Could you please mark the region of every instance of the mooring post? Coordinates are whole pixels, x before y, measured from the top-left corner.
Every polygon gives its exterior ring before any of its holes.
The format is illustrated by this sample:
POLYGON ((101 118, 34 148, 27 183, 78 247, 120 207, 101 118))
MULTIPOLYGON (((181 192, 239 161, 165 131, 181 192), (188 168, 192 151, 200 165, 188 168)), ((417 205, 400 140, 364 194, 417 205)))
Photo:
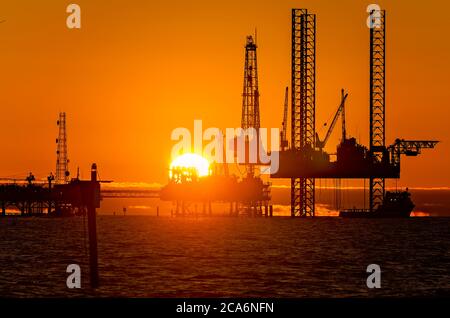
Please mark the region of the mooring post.
POLYGON ((48 215, 51 215, 52 211, 52 182, 54 179, 54 177, 52 173, 49 173, 51 174, 47 177, 48 183, 49 193, 48 210, 48 215))
POLYGON ((89 200, 87 208, 88 216, 89 247, 90 273, 90 280, 91 288, 99 288, 98 258, 97 241, 96 216, 97 196, 99 196, 99 184, 97 181, 97 167, 94 162, 91 169, 91 180, 89 189, 91 193, 91 200, 89 200))

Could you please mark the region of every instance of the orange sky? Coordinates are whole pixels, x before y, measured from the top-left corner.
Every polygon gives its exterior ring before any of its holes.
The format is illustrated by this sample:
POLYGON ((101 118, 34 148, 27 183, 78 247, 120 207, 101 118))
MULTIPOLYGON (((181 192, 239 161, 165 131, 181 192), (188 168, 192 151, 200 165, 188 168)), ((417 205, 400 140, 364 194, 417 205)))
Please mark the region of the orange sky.
MULTIPOLYGON (((68 140, 72 174, 79 165, 84 177, 88 177, 89 163, 96 161, 102 178, 123 181, 166 182, 171 147, 170 132, 177 127, 192 128, 194 119, 203 119, 205 127, 239 127, 240 119, 245 36, 258 30, 261 119, 262 127, 280 127, 284 87, 290 83, 290 8, 305 7, 317 14, 317 128, 329 118, 338 105, 341 86, 348 90, 347 116, 348 132, 368 143, 368 34, 365 7, 374 1, 274 1, 251 0, 199 1, 75 0, 71 1, 47 0, 21 2, 8 0, 0 4, 0 36, 0 90, 2 155, 0 161, 0 176, 24 176, 29 170, 42 178, 55 169, 55 141, 57 128, 55 124, 59 111, 64 110, 68 116, 68 140), (82 30, 69 30, 66 26, 66 6, 72 2, 81 5, 82 30)), ((442 141, 434 151, 426 151, 421 157, 403 160, 402 184, 411 186, 450 186, 450 170, 447 163, 450 153, 447 141, 450 137, 449 40, 450 28, 447 17, 450 7, 448 1, 377 1, 387 12, 387 140, 390 144, 396 137, 437 139, 442 141)), ((340 133, 336 132, 329 144, 334 146, 340 133)))

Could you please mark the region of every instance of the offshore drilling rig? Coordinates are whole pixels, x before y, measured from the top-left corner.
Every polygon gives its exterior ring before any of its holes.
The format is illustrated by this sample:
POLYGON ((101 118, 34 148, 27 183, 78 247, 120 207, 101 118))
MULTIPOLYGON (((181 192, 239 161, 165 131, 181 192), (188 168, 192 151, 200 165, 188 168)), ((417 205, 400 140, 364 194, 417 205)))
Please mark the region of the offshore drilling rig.
MULTIPOLYGON (((245 48, 245 56, 244 75, 242 111, 241 128, 248 132, 252 128, 256 135, 251 137, 245 133, 244 137, 245 151, 248 155, 250 152, 250 138, 256 138, 257 152, 261 146, 259 136, 260 122, 260 118, 258 73, 256 36, 247 36, 245 48)), ((260 176, 256 175, 255 164, 246 159, 245 166, 245 175, 243 178, 243 182, 252 188, 261 189, 263 195, 261 201, 261 196, 257 196, 243 202, 242 212, 248 214, 258 214, 258 211, 262 211, 262 206, 267 205, 267 201, 270 200, 270 184, 264 183, 260 176)))
POLYGON ((370 14, 370 93, 369 97, 370 117, 370 148, 358 144, 355 138, 347 138, 345 134, 345 94, 333 121, 330 133, 340 112, 343 119, 343 137, 337 148, 336 161, 330 161, 330 155, 323 151, 323 144, 317 136, 315 123, 316 99, 316 16, 305 9, 292 9, 291 86, 291 136, 290 149, 286 145, 280 148, 280 168, 273 178, 291 178, 291 216, 307 217, 315 215, 315 178, 341 178, 364 179, 368 178, 370 182, 369 199, 370 205, 368 210, 362 209, 341 212, 340 216, 406 216, 395 212, 402 203, 408 205, 409 213, 414 206, 409 199, 409 193, 394 193, 385 191, 385 179, 400 177, 400 160, 402 155, 413 156, 420 154, 422 149, 434 148, 438 141, 431 140, 412 140, 396 139, 393 145, 386 146, 385 137, 385 70, 386 14, 384 10, 373 10, 370 14))
MULTIPOLYGON (((259 96, 258 72, 257 63, 257 46, 252 36, 247 36, 245 51, 244 81, 242 98, 243 96, 242 111, 241 128, 245 130, 253 128, 258 133, 260 126, 259 96)), ((252 163, 246 163, 246 177, 253 177, 255 172, 255 165, 252 163)), ((249 143, 248 136, 246 136, 246 143, 247 145, 249 143)))
MULTIPOLYGON (((248 155, 244 162, 240 162, 245 168, 244 175, 240 179, 236 176, 230 175, 225 157, 222 164, 214 163, 211 175, 199 178, 195 169, 191 169, 172 167, 171 176, 168 184, 161 189, 160 198, 164 201, 173 201, 175 205, 175 215, 184 215, 193 214, 192 205, 199 203, 203 204, 202 214, 211 213, 211 202, 224 202, 230 205, 230 215, 236 216, 240 215, 255 216, 269 215, 269 207, 271 212, 273 206, 269 206, 270 196, 270 184, 263 181, 256 172, 258 163, 250 162, 248 155)), ((250 142, 254 138, 259 141, 258 132, 260 125, 259 94, 257 58, 257 46, 253 36, 247 36, 245 48, 244 82, 243 82, 241 126, 242 130, 254 129, 256 135, 250 136, 246 134, 235 137, 233 147, 236 147, 239 137, 246 147, 245 154, 249 153, 250 142)), ((257 147, 261 147, 258 142, 257 147)))

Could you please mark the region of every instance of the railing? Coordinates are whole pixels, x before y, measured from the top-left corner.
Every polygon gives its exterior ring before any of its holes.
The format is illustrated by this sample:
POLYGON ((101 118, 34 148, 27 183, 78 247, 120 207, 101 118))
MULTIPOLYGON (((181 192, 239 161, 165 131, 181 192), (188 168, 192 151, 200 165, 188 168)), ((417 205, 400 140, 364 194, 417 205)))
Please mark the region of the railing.
POLYGON ((370 210, 368 209, 354 208, 352 209, 347 209, 339 211, 341 212, 350 212, 365 213, 370 213, 370 210))
POLYGON ((160 196, 160 189, 102 189, 101 192, 101 197, 104 198, 159 198, 160 196))

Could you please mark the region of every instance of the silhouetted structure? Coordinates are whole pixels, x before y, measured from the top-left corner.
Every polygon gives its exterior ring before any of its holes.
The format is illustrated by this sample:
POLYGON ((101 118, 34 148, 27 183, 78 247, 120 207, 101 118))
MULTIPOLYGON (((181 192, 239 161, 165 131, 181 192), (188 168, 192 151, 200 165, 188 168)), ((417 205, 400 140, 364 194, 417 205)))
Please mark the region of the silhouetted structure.
POLYGON ((155 198, 159 198, 160 196, 160 189, 128 189, 112 188, 110 189, 102 189, 101 194, 101 198, 155 198))
POLYGON ((55 182, 58 184, 66 184, 69 180, 69 171, 68 166, 69 162, 67 150, 67 143, 66 120, 66 113, 62 111, 59 115, 59 120, 57 121, 58 129, 58 137, 56 140, 57 145, 57 149, 56 154, 57 154, 56 167, 56 175, 55 182))
MULTIPOLYGON (((374 160, 378 163, 382 162, 386 151, 385 138, 385 10, 376 13, 379 20, 375 26, 373 19, 371 19, 370 30, 370 94, 369 98, 370 102, 370 151, 374 160)), ((369 179, 370 185, 369 194, 370 210, 374 211, 378 206, 382 204, 385 193, 385 178, 371 176, 369 179)), ((372 15, 376 12, 371 12, 372 15)))
MULTIPOLYGON (((271 176, 277 178, 291 178, 291 216, 314 216, 314 178, 368 178, 370 182, 370 203, 369 212, 380 212, 380 207, 392 206, 389 202, 404 202, 393 198, 406 198, 402 193, 392 194, 387 199, 385 195, 385 178, 400 178, 400 155, 416 156, 424 149, 434 148, 438 141, 397 139, 389 148, 385 144, 385 10, 370 13, 378 19, 377 24, 372 23, 370 30, 370 94, 369 98, 370 110, 370 142, 369 149, 357 143, 355 138, 347 138, 345 130, 345 117, 343 113, 343 137, 337 148, 336 161, 330 161, 330 155, 323 151, 324 142, 320 141, 315 131, 315 43, 316 17, 305 9, 292 9, 292 68, 291 72, 292 82, 291 111, 291 148, 287 150, 282 148, 280 152, 280 166, 278 172, 271 176)), ((324 141, 326 142, 340 112, 345 112, 344 103, 347 95, 343 95, 341 104, 324 141)))
MULTIPOLYGON (((252 36, 247 36, 245 50, 245 58, 244 75, 242 112, 241 127, 243 129, 255 128, 257 134, 260 127, 259 95, 258 77, 257 58, 257 46, 252 36)), ((247 176, 254 176, 254 163, 246 163, 246 172, 247 176)), ((249 144, 247 136, 246 139, 246 144, 249 144)), ((252 137, 257 139, 257 135, 252 137)))
MULTIPOLYGON (((77 179, 73 179, 69 183, 52 185, 53 180, 52 175, 48 177, 48 184, 34 183, 34 176, 31 174, 26 178, 27 184, 0 184, 0 203, 2 210, 2 215, 6 215, 7 208, 18 210, 22 216, 41 215, 63 216, 84 215, 91 203, 96 207, 100 207, 100 182, 96 180, 85 181, 77 179)), ((97 171, 93 164, 93 170, 97 171)))
POLYGON ((160 194, 161 201, 173 201, 176 205, 175 215, 188 215, 194 213, 191 206, 199 203, 203 205, 203 214, 212 213, 211 203, 216 202, 229 203, 230 207, 230 215, 236 215, 243 214, 251 216, 263 216, 263 207, 267 211, 270 198, 269 184, 265 183, 259 177, 248 176, 240 180, 235 176, 213 174, 213 175, 198 178, 195 169, 183 168, 173 168, 171 172, 171 177, 168 184, 161 189, 160 194))
MULTIPOLYGON (((316 64, 316 18, 315 14, 311 14, 305 9, 292 9, 292 18, 291 87, 292 91, 291 98, 291 149, 299 153, 300 156, 306 156, 315 145, 315 137, 316 133, 315 128, 316 64)), ((315 182, 314 178, 308 177, 291 177, 291 216, 314 216, 315 194, 315 182)))
POLYGON ((346 137, 345 108, 345 102, 347 98, 348 94, 348 93, 345 94, 343 89, 342 88, 341 95, 341 102, 335 114, 331 123, 323 140, 320 140, 320 139, 317 133, 316 132, 316 136, 315 143, 316 141, 316 146, 318 149, 323 150, 327 143, 330 137, 339 117, 341 116, 342 118, 342 139, 340 140, 344 141, 348 138, 346 137))
MULTIPOLYGON (((253 129, 256 134, 250 138, 256 138, 256 152, 258 153, 261 146, 259 138, 260 120, 259 95, 257 57, 257 50, 256 39, 254 40, 252 36, 247 36, 245 50, 244 80, 241 128, 245 130, 253 129)), ((237 187, 245 192, 234 199, 242 204, 242 212, 251 215, 259 215, 255 211, 262 211, 262 206, 266 205, 269 197, 269 184, 265 184, 260 177, 255 174, 255 169, 256 163, 250 161, 251 142, 248 135, 245 135, 246 169, 246 173, 241 182, 241 183, 249 186, 248 190, 239 186, 237 187)), ((237 204, 234 212, 238 214, 240 210, 237 204)))
POLYGON ((288 92, 289 88, 287 87, 286 86, 284 103, 283 110, 283 114, 282 127, 280 133, 280 149, 283 151, 288 149, 289 145, 287 137, 288 114, 288 104, 289 106, 288 99, 288 92))

